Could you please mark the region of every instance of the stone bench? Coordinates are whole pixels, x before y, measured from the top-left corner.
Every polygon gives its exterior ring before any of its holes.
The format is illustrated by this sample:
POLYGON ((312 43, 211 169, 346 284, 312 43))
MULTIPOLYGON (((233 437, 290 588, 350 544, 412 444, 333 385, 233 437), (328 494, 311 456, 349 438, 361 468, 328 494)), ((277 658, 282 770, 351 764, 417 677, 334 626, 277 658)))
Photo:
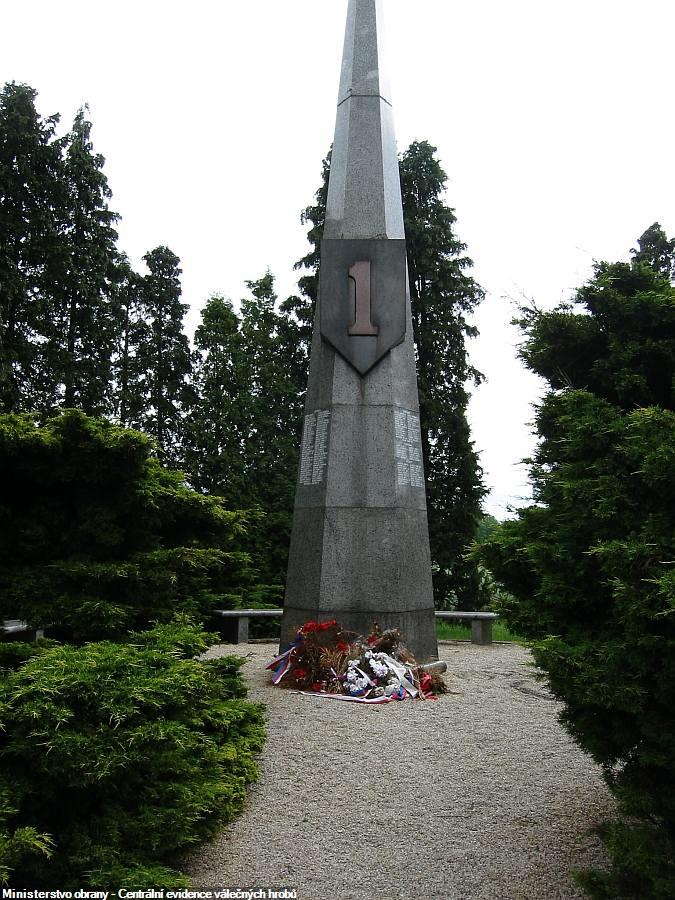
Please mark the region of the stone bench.
POLYGON ((7 620, 3 620, 0 629, 0 638, 13 639, 19 636, 25 636, 25 640, 33 641, 38 639, 44 637, 44 629, 36 629, 31 627, 24 621, 17 619, 11 619, 7 620))
MULTIPOLYGON (((477 644, 486 645, 492 643, 492 624, 499 616, 495 613, 478 611, 474 612, 466 611, 437 611, 435 617, 448 620, 470 621, 472 628, 472 642, 477 644)), ((282 617, 283 609, 278 608, 270 609, 249 609, 214 610, 213 614, 224 619, 234 620, 236 627, 236 635, 234 643, 247 643, 249 639, 249 619, 254 618, 282 617)))
POLYGON ((471 641, 476 644, 485 645, 492 643, 492 624, 499 617, 497 613, 478 611, 463 611, 436 611, 435 615, 438 618, 453 621, 470 621, 472 630, 471 633, 471 641))
POLYGON ((283 609, 279 608, 267 609, 256 609, 247 608, 243 609, 223 610, 213 610, 213 615, 228 620, 234 620, 236 625, 236 635, 233 643, 247 643, 249 639, 249 620, 252 618, 260 618, 281 617, 283 613, 283 609))

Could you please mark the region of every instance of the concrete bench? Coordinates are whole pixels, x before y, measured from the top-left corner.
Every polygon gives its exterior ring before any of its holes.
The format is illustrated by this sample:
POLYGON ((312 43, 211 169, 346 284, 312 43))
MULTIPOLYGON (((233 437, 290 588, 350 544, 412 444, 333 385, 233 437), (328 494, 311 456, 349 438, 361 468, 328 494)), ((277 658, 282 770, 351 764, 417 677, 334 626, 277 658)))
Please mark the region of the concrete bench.
POLYGON ((252 618, 260 618, 281 617, 283 613, 283 609, 278 608, 268 609, 255 609, 248 608, 244 609, 222 610, 213 610, 214 615, 225 619, 234 620, 236 625, 236 635, 233 643, 247 643, 249 639, 249 620, 252 618))
POLYGON ((498 618, 498 614, 492 612, 474 611, 463 611, 436 611, 435 615, 438 618, 453 621, 470 621, 472 630, 471 633, 471 641, 476 644, 485 645, 492 643, 492 624, 498 618))
POLYGON ((13 639, 19 636, 25 636, 25 640, 33 641, 38 639, 44 637, 44 629, 36 629, 28 626, 27 622, 17 619, 11 619, 9 620, 3 620, 0 629, 0 637, 9 639, 13 639))
MULTIPOLYGON (((492 624, 499 616, 495 613, 478 611, 474 612, 466 611, 436 611, 436 618, 459 621, 470 621, 472 628, 472 642, 477 644, 486 645, 492 643, 492 624)), ((254 618, 282 617, 284 610, 279 608, 269 609, 249 609, 217 610, 212 611, 215 616, 234 621, 236 625, 235 643, 247 643, 249 639, 249 619, 254 618)))

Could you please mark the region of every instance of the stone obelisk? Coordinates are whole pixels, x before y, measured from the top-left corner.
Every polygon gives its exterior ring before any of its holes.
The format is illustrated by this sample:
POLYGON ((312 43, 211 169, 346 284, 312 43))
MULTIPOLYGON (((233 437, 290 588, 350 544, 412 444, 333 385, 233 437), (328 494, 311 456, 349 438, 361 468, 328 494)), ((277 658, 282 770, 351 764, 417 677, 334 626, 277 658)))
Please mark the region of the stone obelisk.
POLYGON ((390 94, 382 63, 382 0, 349 0, 321 257, 319 296, 315 320, 282 627, 281 643, 286 646, 304 621, 335 618, 345 628, 367 635, 375 621, 401 630, 411 651, 422 661, 437 657, 424 476, 400 182, 390 94))

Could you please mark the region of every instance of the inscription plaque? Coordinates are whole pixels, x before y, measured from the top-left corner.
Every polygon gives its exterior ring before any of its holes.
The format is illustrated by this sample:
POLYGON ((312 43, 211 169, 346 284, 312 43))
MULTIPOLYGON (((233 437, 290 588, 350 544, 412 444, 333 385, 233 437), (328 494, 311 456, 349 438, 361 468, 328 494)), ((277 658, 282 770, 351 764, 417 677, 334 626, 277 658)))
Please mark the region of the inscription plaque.
POLYGON ((395 441, 395 456, 397 479, 397 486, 410 486, 416 488, 424 488, 420 423, 419 416, 407 410, 394 410, 395 441))
POLYGON ((304 421, 299 481, 300 485, 310 485, 319 484, 324 480, 327 457, 327 448, 330 410, 317 410, 306 415, 304 421))

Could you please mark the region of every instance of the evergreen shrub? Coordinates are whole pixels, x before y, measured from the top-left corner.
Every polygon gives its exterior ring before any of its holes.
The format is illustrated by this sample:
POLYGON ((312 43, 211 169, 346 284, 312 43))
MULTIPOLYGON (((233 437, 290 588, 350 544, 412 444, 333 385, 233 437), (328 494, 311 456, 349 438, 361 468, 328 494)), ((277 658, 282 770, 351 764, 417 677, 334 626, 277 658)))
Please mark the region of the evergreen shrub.
POLYGON ((132 629, 143 629, 154 621, 168 621, 177 610, 203 618, 214 608, 238 605, 253 576, 249 556, 241 547, 247 519, 243 513, 225 509, 221 499, 200 495, 185 484, 182 474, 164 468, 153 454, 154 443, 146 435, 70 409, 40 425, 31 414, 0 415, 0 464, 4 485, 0 508, 0 618, 21 618, 36 626, 52 625, 52 635, 73 642, 117 638, 132 629))
POLYGON ((531 639, 536 663, 545 671, 552 690, 563 703, 562 721, 578 742, 600 765, 626 819, 602 829, 614 865, 610 873, 583 874, 582 881, 595 898, 675 898, 675 478, 675 291, 663 271, 672 271, 672 263, 657 265, 659 254, 649 252, 648 241, 658 237, 659 246, 674 248, 656 225, 644 234, 632 263, 598 263, 594 279, 579 290, 574 305, 566 304, 550 312, 527 310, 522 321, 527 336, 522 353, 528 367, 548 380, 550 388, 537 411, 536 424, 540 441, 531 467, 535 504, 519 511, 518 518, 501 524, 477 553, 511 594, 503 595, 500 610, 511 628, 531 639))
POLYGON ((243 807, 247 784, 257 777, 253 753, 261 749, 263 740, 262 709, 244 700, 245 689, 238 669, 244 660, 232 657, 201 661, 192 657, 206 648, 213 637, 181 618, 132 635, 128 643, 94 642, 80 647, 65 645, 3 645, 0 654, 5 676, 0 681, 0 752, 4 761, 0 778, 0 879, 14 887, 111 889, 184 886, 188 881, 172 865, 177 854, 210 836, 243 807))

